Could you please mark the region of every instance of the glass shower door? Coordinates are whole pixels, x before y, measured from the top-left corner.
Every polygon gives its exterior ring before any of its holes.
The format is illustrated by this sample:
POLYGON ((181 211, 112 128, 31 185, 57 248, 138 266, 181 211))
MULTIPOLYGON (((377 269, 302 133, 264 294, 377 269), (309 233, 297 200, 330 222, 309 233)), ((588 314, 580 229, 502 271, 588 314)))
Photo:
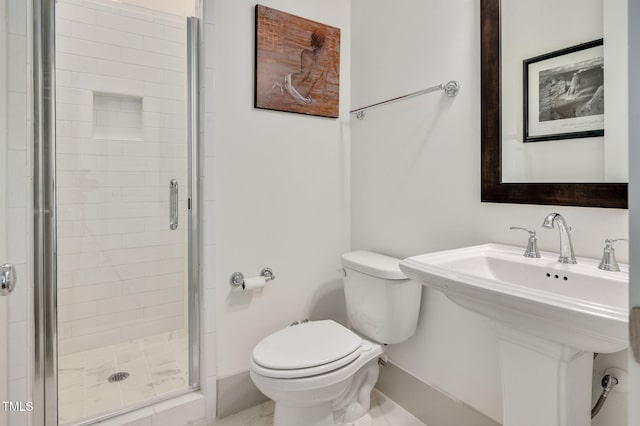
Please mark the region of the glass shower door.
POLYGON ((56 163, 58 423, 73 424, 139 406, 189 390, 189 237, 188 232, 189 148, 187 138, 187 31, 185 18, 109 1, 58 0, 56 4, 56 163))

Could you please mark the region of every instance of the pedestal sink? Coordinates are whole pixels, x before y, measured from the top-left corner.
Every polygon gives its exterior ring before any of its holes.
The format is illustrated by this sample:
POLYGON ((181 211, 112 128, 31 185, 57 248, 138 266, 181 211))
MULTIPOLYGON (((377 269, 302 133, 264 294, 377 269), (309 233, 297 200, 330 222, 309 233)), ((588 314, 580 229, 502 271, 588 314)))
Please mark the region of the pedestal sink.
POLYGON ((456 304, 493 320, 499 340, 503 389, 504 426, 590 426, 592 361, 594 352, 607 353, 620 351, 628 347, 628 266, 621 265, 622 272, 608 272, 597 269, 598 260, 579 258, 577 266, 557 263, 558 254, 542 252, 539 259, 523 257, 523 248, 494 244, 475 246, 406 258, 399 267, 409 277, 442 292, 456 304))

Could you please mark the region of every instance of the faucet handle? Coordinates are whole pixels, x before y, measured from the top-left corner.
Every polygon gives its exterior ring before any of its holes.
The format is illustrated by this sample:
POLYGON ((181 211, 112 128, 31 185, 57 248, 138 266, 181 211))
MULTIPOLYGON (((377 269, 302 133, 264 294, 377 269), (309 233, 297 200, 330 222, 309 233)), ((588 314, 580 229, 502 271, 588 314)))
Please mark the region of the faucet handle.
POLYGON ((605 241, 605 246, 602 259, 598 267, 598 269, 617 272, 620 271, 620 268, 615 257, 615 250, 613 244, 618 241, 629 241, 625 238, 614 239, 608 238, 605 241))
POLYGON ((529 233, 528 243, 523 256, 531 258, 541 258, 537 245, 536 231, 532 230, 522 227, 515 227, 513 226, 508 229, 513 230, 521 230, 529 233))

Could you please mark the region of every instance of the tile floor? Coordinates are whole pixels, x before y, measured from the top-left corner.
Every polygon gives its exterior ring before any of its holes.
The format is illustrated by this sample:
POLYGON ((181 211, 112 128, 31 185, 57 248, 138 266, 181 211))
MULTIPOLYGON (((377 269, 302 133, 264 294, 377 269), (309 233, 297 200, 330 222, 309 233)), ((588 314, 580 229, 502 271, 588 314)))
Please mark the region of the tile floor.
POLYGON ((66 425, 77 423, 80 419, 89 419, 152 399, 166 394, 188 388, 188 337, 185 329, 171 332, 93 350, 59 357, 59 424, 66 425), (116 383, 108 383, 108 376, 121 371, 129 372, 130 376, 126 380, 116 383))
MULTIPOLYGON (((373 421, 371 426, 427 426, 394 402, 378 391, 373 390, 370 413, 373 421)), ((270 401, 231 416, 216 421, 214 426, 273 426, 273 415, 274 403, 270 401)))

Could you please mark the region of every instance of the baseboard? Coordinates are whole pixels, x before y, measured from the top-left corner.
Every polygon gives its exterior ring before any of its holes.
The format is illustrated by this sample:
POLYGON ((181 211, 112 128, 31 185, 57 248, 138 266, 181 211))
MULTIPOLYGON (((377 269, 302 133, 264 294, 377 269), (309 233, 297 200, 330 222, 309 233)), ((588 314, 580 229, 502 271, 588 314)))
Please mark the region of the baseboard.
POLYGON ((260 404, 268 400, 266 396, 259 391, 251 379, 248 371, 217 378, 217 394, 216 417, 223 418, 260 404))
MULTIPOLYGON (((389 361, 386 366, 380 368, 380 375, 375 388, 381 392, 427 425, 432 426, 449 426, 453 425, 476 426, 502 426, 477 410, 465 404, 455 400, 429 385, 421 381, 393 363, 389 361)), ((236 374, 217 378, 217 418, 223 418, 260 404, 269 399, 259 391, 251 379, 248 370, 236 374)))
POLYGON ((421 381, 393 363, 388 362, 386 366, 380 368, 380 376, 376 388, 428 426, 449 426, 453 425, 476 426, 500 426, 500 424, 473 408, 451 398, 440 391, 421 381))

